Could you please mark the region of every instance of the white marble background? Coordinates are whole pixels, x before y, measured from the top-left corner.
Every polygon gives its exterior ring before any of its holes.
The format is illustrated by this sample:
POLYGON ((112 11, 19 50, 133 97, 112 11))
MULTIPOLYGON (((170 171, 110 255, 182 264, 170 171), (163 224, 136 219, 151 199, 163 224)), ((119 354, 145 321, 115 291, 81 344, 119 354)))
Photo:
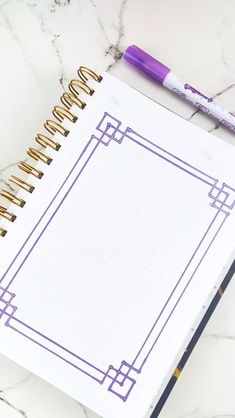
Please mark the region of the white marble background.
MULTIPOLYGON (((24 151, 47 118, 69 79, 74 78, 79 65, 100 66, 185 118, 229 142, 235 144, 235 136, 169 93, 133 71, 120 59, 122 51, 130 44, 134 43, 142 47, 173 68, 180 78, 200 89, 230 110, 235 112, 235 0, 69 0, 0 0, 0 146, 0 186, 8 187, 8 175, 15 170, 16 161, 25 157, 24 151)), ((161 414, 161 418, 235 418, 235 280, 230 285, 185 368, 170 398, 161 414)), ((96 418, 96 415, 45 382, 5 358, 0 356, 0 418, 96 418)))

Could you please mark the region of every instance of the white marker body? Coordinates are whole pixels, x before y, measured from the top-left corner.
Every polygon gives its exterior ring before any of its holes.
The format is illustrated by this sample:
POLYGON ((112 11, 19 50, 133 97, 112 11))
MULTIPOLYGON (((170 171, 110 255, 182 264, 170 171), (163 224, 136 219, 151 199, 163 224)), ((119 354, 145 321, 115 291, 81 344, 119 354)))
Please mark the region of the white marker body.
POLYGON ((170 90, 180 97, 190 102, 190 103, 201 111, 216 119, 223 125, 235 132, 235 115, 229 112, 220 106, 214 103, 213 100, 207 97, 190 85, 182 82, 177 78, 175 74, 170 71, 166 76, 163 82, 163 85, 170 90))

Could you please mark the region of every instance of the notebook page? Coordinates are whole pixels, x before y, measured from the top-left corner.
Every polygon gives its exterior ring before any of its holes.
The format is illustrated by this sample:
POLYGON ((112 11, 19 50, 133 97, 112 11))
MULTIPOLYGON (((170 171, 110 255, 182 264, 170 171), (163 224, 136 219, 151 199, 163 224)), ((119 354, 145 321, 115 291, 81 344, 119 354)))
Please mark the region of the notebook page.
POLYGON ((77 399, 105 418, 135 417, 140 418, 149 416, 153 403, 157 401, 204 312, 217 289, 234 256, 234 205, 235 199, 234 148, 186 122, 110 76, 105 74, 102 82, 95 86, 96 93, 90 98, 84 110, 73 109, 79 120, 73 125, 67 124, 70 132, 46 173, 22 212, 1 244, 1 260, 0 351, 77 399))

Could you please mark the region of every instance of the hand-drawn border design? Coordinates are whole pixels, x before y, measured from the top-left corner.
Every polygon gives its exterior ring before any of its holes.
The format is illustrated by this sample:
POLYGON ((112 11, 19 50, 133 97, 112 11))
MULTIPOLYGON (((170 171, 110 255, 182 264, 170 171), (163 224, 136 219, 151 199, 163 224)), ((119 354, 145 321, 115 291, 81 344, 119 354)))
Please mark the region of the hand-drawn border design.
POLYGON ((125 130, 121 130, 121 121, 105 112, 97 126, 95 135, 91 137, 75 164, 65 178, 63 183, 36 224, 1 278, 0 297, 0 319, 4 318, 6 326, 42 347, 54 355, 101 384, 107 386, 108 390, 126 402, 136 382, 136 378, 141 372, 147 360, 165 327, 203 260, 235 205, 235 189, 205 173, 143 137, 128 126, 125 130), (34 329, 28 324, 22 322, 17 316, 17 307, 11 303, 15 296, 9 289, 21 268, 28 258, 55 215, 99 146, 108 146, 112 140, 120 144, 125 140, 132 141, 138 146, 171 164, 188 175, 207 185, 209 189, 208 194, 210 206, 215 210, 209 225, 173 289, 148 333, 132 362, 122 361, 119 367, 109 366, 105 372, 45 335, 34 329), (62 196, 56 208, 44 226, 40 228, 43 218, 48 212, 55 198, 62 196), (30 247, 23 259, 16 268, 15 273, 13 268, 22 252, 25 251, 26 245, 30 247), (67 182, 73 172, 77 175, 71 185, 66 190, 67 182), (177 295, 177 301, 172 303, 172 295, 177 295), (163 317, 164 321, 163 325, 159 326, 159 320, 163 317))

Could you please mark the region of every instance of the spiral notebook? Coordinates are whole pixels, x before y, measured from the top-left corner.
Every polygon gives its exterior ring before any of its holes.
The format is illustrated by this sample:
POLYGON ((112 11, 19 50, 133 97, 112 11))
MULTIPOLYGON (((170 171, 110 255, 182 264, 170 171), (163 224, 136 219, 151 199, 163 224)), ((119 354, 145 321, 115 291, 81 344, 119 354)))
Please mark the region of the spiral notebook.
POLYGON ((27 158, 19 164, 19 171, 9 179, 15 191, 4 190, 0 193, 11 205, 1 207, 0 276, 0 352, 47 380, 105 418, 148 418, 160 399, 187 346, 220 286, 234 259, 235 214, 235 175, 234 171, 235 149, 231 146, 187 122, 106 73, 98 73, 81 66, 78 72, 79 78, 70 82, 68 91, 61 98, 62 104, 53 109, 54 118, 45 123, 46 133, 37 134, 36 140, 41 147, 28 149, 27 158))

